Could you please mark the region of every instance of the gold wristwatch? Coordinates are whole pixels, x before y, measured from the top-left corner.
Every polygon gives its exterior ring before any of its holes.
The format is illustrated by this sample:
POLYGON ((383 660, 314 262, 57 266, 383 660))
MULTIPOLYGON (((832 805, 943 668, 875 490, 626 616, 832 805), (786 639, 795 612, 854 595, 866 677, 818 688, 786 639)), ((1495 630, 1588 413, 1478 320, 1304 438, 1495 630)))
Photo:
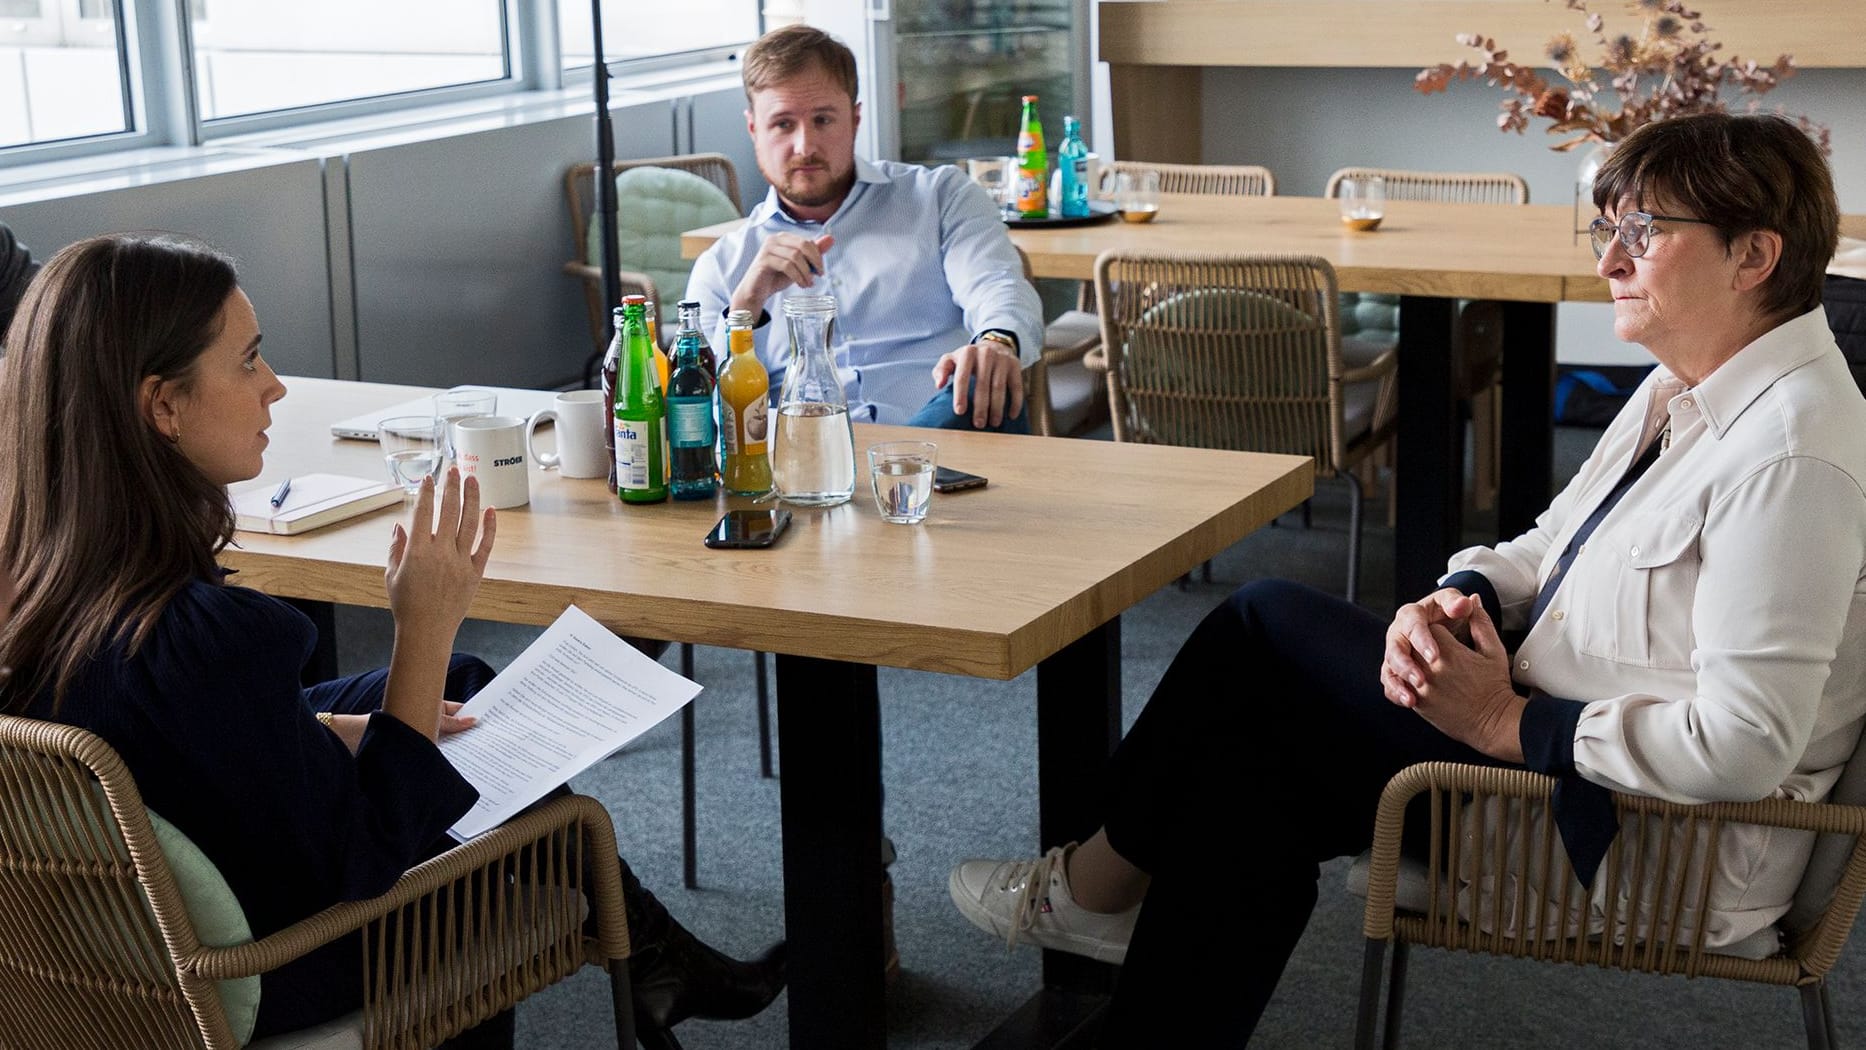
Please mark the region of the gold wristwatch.
POLYGON ((979 334, 975 340, 976 345, 989 341, 997 342, 1007 346, 1015 357, 1019 350, 1016 340, 1002 331, 996 330, 987 330, 979 334))

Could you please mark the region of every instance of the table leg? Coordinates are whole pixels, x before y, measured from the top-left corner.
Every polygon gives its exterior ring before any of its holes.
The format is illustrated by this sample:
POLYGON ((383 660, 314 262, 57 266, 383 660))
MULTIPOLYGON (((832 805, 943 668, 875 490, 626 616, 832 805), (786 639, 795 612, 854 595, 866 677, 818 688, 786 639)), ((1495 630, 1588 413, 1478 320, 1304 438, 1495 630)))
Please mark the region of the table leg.
POLYGON ((1453 394, 1450 353, 1454 302, 1438 297, 1402 296, 1400 309, 1398 347, 1399 418, 1397 460, 1397 508, 1393 600, 1396 605, 1414 600, 1433 590, 1448 555, 1462 545, 1462 433, 1453 394))
POLYGON ((876 671, 875 667, 779 654, 776 660, 779 744, 786 763, 780 789, 789 985, 790 1046, 798 1048, 880 1048, 886 1043, 881 917, 881 760, 876 671))
MULTIPOLYGON (((1044 849, 1091 836, 1100 824, 1100 789, 1108 758, 1121 734, 1120 620, 1115 618, 1042 662, 1038 668, 1038 730, 1041 845, 1044 849)), ((977 1045, 974 1050, 1022 1050, 1040 1047, 1054 1049, 1091 1045, 1117 971, 1113 966, 1066 953, 1045 950, 1043 960, 1044 987, 977 1045)))
MULTIPOLYGON (((1122 727, 1119 620, 1118 616, 1040 663, 1037 684, 1040 839, 1043 849, 1089 838, 1099 827, 1101 787, 1109 756, 1119 741, 1122 727)), ((1044 954, 1045 986, 1108 991, 1112 986, 1113 968, 1072 954, 1047 950, 1044 954)))
POLYGON ((1555 356, 1556 304, 1512 301, 1504 304, 1504 337, 1500 465, 1501 483, 1498 498, 1498 534, 1501 539, 1512 538, 1527 530, 1552 499, 1553 423, 1553 390, 1556 365, 1555 356))

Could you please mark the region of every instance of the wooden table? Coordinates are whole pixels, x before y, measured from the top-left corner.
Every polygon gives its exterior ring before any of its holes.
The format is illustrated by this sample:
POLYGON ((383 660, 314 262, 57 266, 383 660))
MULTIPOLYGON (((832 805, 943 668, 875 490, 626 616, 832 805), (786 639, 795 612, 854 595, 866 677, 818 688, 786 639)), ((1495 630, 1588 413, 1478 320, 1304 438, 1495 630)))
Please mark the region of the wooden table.
MULTIPOLYGON (((763 551, 715 551, 700 540, 726 506, 750 503, 738 498, 624 508, 598 480, 568 480, 533 468, 529 506, 500 512, 497 546, 470 616, 496 621, 546 625, 573 602, 618 634, 776 653, 780 743, 785 761, 781 800, 792 1047, 877 1047, 885 1045, 880 920, 881 778, 877 666, 891 666, 1006 680, 1037 667, 1042 845, 1083 837, 1099 824, 1090 789, 1120 732, 1119 617, 1122 611, 1312 494, 1313 476, 1307 458, 940 431, 941 461, 992 479, 986 489, 937 497, 923 526, 882 523, 865 489, 841 508, 793 508, 796 520, 778 547, 763 551)), ((290 598, 378 607, 386 604, 382 574, 393 508, 297 537, 239 534, 222 556, 241 584, 290 598)), ((312 469, 376 476, 384 470, 375 444, 331 438, 329 421, 414 396, 416 388, 288 377, 289 395, 275 406, 263 486, 312 469)), ((1092 1009, 1110 971, 1103 965, 1052 952, 1045 959, 1046 991, 1007 1026, 1016 1037, 1042 1027, 1059 1010, 1092 1009)), ((858 425, 856 445, 929 433, 906 428, 858 425)))
MULTIPOLYGON (((1462 546, 1462 425, 1455 408, 1449 354, 1455 298, 1504 300, 1505 340, 1498 534, 1511 537, 1529 527, 1551 497, 1555 302, 1610 300, 1585 237, 1575 237, 1573 207, 1390 202, 1379 230, 1357 234, 1342 227, 1334 200, 1283 196, 1257 198, 1166 195, 1154 223, 1133 226, 1116 221, 1062 229, 1013 228, 1011 234, 1038 276, 1088 280, 1097 254, 1108 249, 1297 253, 1322 256, 1335 267, 1342 290, 1400 294, 1400 411, 1394 601, 1407 601, 1432 589, 1449 553, 1462 546)), ((692 258, 739 223, 730 221, 683 234, 682 254, 692 258)))

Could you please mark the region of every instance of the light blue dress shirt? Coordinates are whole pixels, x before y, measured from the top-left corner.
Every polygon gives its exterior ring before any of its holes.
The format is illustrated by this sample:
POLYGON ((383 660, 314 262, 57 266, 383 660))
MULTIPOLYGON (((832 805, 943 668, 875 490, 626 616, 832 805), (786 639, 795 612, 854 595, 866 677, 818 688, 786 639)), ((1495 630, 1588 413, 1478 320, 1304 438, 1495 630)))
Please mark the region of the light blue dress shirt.
POLYGON ((685 297, 700 302, 717 356, 726 356, 724 310, 767 235, 785 231, 809 238, 832 233, 836 243, 824 254, 824 274, 809 288, 789 287, 763 304, 772 321, 754 332, 756 352, 770 374, 773 397, 780 391, 791 348, 781 302, 788 295, 834 294, 839 305, 834 337, 835 358, 854 420, 901 425, 935 394, 931 371, 939 357, 971 342, 978 332, 995 328, 1015 332, 1026 365, 1039 356, 1043 336, 1042 307, 1034 287, 1023 277, 1022 263, 989 196, 956 168, 858 160, 854 187, 832 217, 824 222, 797 221, 782 209, 774 189, 752 211, 745 225, 712 245, 695 263, 685 297))

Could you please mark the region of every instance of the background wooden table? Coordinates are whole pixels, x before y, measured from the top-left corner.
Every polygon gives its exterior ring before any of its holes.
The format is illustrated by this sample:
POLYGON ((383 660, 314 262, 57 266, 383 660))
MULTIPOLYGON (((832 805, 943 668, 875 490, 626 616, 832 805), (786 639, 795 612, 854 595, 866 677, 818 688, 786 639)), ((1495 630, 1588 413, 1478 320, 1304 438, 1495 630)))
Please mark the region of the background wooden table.
MULTIPOLYGON (((598 480, 568 480, 533 468, 530 505, 500 512, 496 546, 470 616, 504 622, 547 624, 572 602, 617 633, 777 653, 782 819, 793 1047, 877 1047, 885 1044, 880 927, 880 734, 876 665, 1007 679, 1038 668, 1040 822, 1045 847, 1085 836, 1098 824, 1091 787, 1120 731, 1118 615, 1125 609, 1310 495, 1314 476, 1306 458, 989 434, 857 426, 857 446, 906 436, 937 441, 942 462, 991 478, 986 489, 935 497, 927 522, 911 527, 882 523, 865 488, 841 508, 797 509, 790 533, 770 551, 714 551, 700 543, 719 513, 745 499, 623 507, 598 480)), ((296 537, 239 534, 222 557, 242 585, 309 601, 384 606, 382 575, 393 508, 296 537)), ((288 396, 273 407, 272 442, 258 488, 313 469, 387 477, 376 445, 332 438, 328 422, 421 393, 418 388, 287 378, 288 396)), ((1093 1010, 1095 998, 1074 991, 1107 987, 1107 967, 1054 952, 1045 961, 1048 992, 1011 1023, 1011 1035, 1037 1034, 1061 997, 1069 1009, 1093 1010)))

